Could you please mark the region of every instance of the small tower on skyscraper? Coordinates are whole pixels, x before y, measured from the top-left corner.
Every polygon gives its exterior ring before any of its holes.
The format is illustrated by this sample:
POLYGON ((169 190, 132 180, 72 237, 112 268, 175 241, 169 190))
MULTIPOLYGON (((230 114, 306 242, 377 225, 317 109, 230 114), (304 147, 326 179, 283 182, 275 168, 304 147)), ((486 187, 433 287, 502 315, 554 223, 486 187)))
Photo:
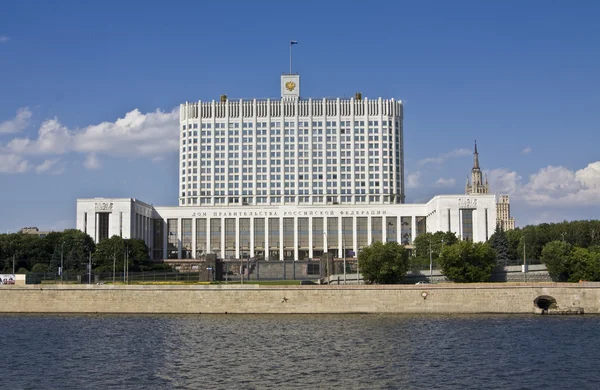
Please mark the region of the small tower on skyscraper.
POLYGON ((480 168, 478 155, 477 144, 475 140, 474 155, 474 164, 471 173, 471 179, 467 178, 465 192, 467 195, 482 194, 488 194, 489 188, 487 179, 487 175, 485 178, 485 182, 484 182, 482 173, 480 168))

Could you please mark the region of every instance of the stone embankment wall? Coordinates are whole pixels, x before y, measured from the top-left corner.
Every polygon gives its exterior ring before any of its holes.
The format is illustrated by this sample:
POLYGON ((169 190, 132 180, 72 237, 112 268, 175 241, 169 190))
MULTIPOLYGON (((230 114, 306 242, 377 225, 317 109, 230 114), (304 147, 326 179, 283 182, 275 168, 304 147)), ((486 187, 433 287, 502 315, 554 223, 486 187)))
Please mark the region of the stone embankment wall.
POLYGON ((491 284, 458 284, 411 286, 287 286, 267 287, 254 285, 180 286, 112 286, 108 285, 72 286, 5 286, 0 289, 0 312, 25 313, 533 313, 537 311, 533 301, 540 296, 549 296, 555 299, 559 309, 582 308, 588 313, 600 313, 600 283, 558 284, 491 284))

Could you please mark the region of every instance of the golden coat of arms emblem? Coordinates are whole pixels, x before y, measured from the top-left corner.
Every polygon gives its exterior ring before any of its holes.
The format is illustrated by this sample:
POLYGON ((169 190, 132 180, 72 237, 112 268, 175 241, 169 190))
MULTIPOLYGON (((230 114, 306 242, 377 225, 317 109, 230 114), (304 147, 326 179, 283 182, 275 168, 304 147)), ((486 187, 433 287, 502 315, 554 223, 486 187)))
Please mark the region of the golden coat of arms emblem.
POLYGON ((293 91, 295 88, 296 84, 292 81, 289 81, 285 83, 285 86, 288 91, 293 91))

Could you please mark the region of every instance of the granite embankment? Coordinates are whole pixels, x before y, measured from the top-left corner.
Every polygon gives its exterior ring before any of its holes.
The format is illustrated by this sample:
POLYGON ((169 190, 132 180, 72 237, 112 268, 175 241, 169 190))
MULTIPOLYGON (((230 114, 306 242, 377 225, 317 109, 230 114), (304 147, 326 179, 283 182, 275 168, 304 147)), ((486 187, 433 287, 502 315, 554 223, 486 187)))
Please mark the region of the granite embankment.
POLYGON ((0 312, 21 313, 534 313, 540 311, 535 299, 542 297, 546 302, 551 301, 561 310, 581 308, 587 313, 600 313, 600 283, 559 284, 555 283, 536 283, 524 284, 488 283, 484 284, 463 284, 372 286, 300 286, 214 285, 210 286, 144 285, 119 286, 115 285, 59 286, 4 286, 0 288, 0 312))

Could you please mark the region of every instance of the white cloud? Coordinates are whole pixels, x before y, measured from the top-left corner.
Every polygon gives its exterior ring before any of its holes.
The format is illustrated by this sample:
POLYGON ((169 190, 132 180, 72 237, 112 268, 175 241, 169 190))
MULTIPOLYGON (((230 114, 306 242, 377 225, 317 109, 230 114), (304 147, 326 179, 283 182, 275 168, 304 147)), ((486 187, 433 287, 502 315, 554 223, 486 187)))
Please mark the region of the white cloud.
POLYGON ((419 171, 412 173, 408 174, 407 178, 406 179, 406 188, 418 188, 420 185, 420 181, 421 173, 419 171))
POLYGON ((521 154, 526 155, 532 152, 532 148, 528 146, 529 147, 525 147, 521 152, 521 154))
POLYGON ((170 112, 156 111, 151 113, 143 114, 137 109, 129 112, 122 118, 118 119, 114 122, 104 122, 100 124, 88 127, 73 134, 74 150, 84 153, 89 152, 103 153, 109 155, 132 156, 155 156, 178 150, 179 144, 179 113, 177 109, 170 112))
POLYGON ((0 35, 0 43, 4 43, 9 41, 11 39, 8 36, 4 35, 0 35))
POLYGON ((500 169, 495 169, 486 172, 491 192, 505 194, 515 194, 521 185, 521 177, 514 171, 510 171, 501 167, 500 169))
POLYGON ((39 174, 46 172, 56 175, 60 174, 64 172, 64 166, 57 166, 60 160, 59 158, 54 158, 56 159, 48 159, 46 160, 35 168, 35 172, 39 174))
MULTIPOLYGON (((169 112, 157 111, 143 114, 138 109, 134 109, 113 122, 106 122, 77 129, 70 129, 64 125, 56 118, 44 121, 40 126, 36 138, 21 137, 10 140, 4 147, 0 147, 0 154, 17 156, 22 160, 27 156, 55 156, 73 152, 87 154, 85 165, 88 169, 97 169, 100 165, 98 156, 102 155, 117 156, 162 158, 165 154, 177 151, 179 147, 179 111, 175 109, 169 112)), ((27 109, 22 109, 13 120, 2 123, 0 128, 6 132, 16 132, 23 128, 31 115, 27 109)))
POLYGON ((24 138, 16 138, 10 141, 5 149, 13 153, 35 155, 55 155, 69 152, 90 153, 98 153, 131 157, 160 155, 177 150, 179 145, 178 114, 175 110, 167 113, 159 110, 148 114, 143 114, 136 109, 113 122, 105 122, 80 129, 72 130, 61 124, 57 118, 44 121, 41 125, 36 139, 24 138))
POLYGON ((497 169, 490 171, 488 175, 491 191, 495 193, 507 193, 513 195, 514 199, 521 200, 531 206, 542 207, 554 206, 563 207, 580 207, 597 205, 600 198, 600 161, 596 161, 577 171, 573 171, 561 166, 548 166, 529 176, 529 181, 522 184, 522 178, 516 172, 503 169, 497 169))
POLYGON ((447 178, 449 179, 441 178, 441 177, 435 182, 436 186, 443 187, 451 187, 455 185, 456 184, 456 180, 453 178, 447 178))
POLYGON ((431 163, 434 164, 440 164, 451 158, 461 157, 464 156, 469 155, 473 152, 464 148, 456 149, 440 155, 436 157, 430 157, 423 159, 419 161, 419 165, 423 165, 431 163))
POLYGON ((20 156, 16 154, 8 154, 0 153, 0 173, 9 173, 7 174, 23 173, 29 171, 30 167, 29 162, 25 160, 20 156))
POLYGON ((102 166, 100 162, 94 153, 90 153, 86 158, 84 162, 84 167, 90 170, 93 170, 98 169, 102 166))
POLYGON ((0 122, 0 134, 7 133, 16 133, 21 131, 26 128, 29 123, 32 113, 27 106, 19 109, 13 119, 2 122, 0 122))

